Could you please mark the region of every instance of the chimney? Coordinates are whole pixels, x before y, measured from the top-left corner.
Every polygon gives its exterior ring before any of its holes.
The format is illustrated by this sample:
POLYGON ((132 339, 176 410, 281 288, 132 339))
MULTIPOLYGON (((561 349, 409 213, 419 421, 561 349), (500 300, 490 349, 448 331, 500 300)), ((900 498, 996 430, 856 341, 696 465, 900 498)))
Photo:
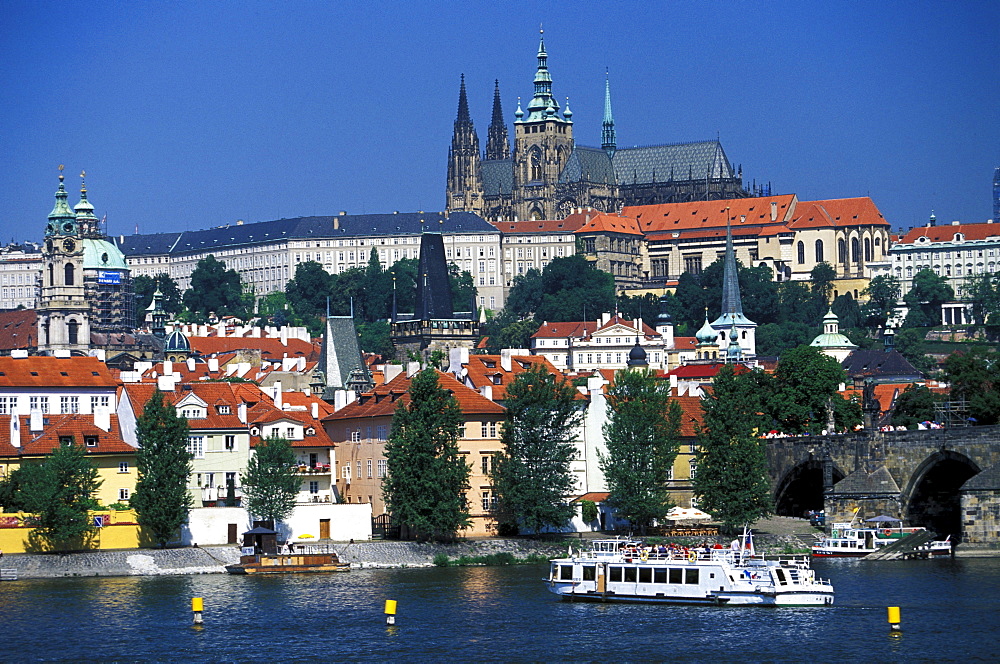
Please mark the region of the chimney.
POLYGON ((481 386, 480 391, 483 396, 491 401, 493 400, 493 388, 492 384, 488 384, 481 386))
POLYGON ((169 376, 173 374, 173 362, 170 360, 164 360, 163 365, 163 370, 162 372, 164 376, 169 376))
POLYGON ((402 373, 402 369, 401 365, 395 364, 386 364, 383 371, 384 375, 384 382, 389 383, 401 373, 402 373))
POLYGON ((105 406, 98 406, 94 408, 93 417, 94 426, 106 432, 109 432, 111 427, 110 418, 110 408, 105 406))
POLYGON ((274 392, 274 405, 276 409, 283 410, 282 397, 282 386, 281 381, 276 381, 273 386, 274 392))
POLYGON ((16 448, 20 448, 21 444, 20 427, 20 416, 16 414, 12 414, 10 418, 10 427, 9 440, 11 445, 16 448))
POLYGON ((672 374, 669 376, 670 386, 670 387, 676 389, 678 385, 678 378, 676 374, 672 374))
POLYGON ((420 362, 408 362, 406 366, 406 373, 407 377, 411 377, 420 371, 420 362))
POLYGON ((511 372, 512 368, 511 349, 501 349, 500 354, 500 364, 502 369, 506 372, 511 372))
POLYGON ((30 410, 30 432, 33 434, 42 432, 44 422, 42 410, 35 408, 30 410))
POLYGON ((778 215, 778 209, 776 201, 771 201, 770 206, 770 217, 772 222, 777 221, 778 215))
POLYGON ((340 226, 339 219, 336 215, 333 219, 333 229, 335 230, 339 230, 340 226))
POLYGON ((186 358, 186 364, 188 372, 192 372, 195 371, 196 365, 195 359, 192 357, 186 358))
POLYGON ((173 375, 161 375, 157 377, 157 389, 163 392, 174 392, 176 381, 173 375))
POLYGON ((219 372, 219 361, 217 357, 212 357, 207 360, 208 368, 210 372, 219 372))
POLYGON ((311 417, 314 419, 318 419, 319 415, 319 409, 318 404, 315 400, 311 402, 311 417))
POLYGON ((287 346, 287 342, 288 338, 287 333, 287 326, 282 326, 280 330, 280 342, 282 346, 287 346))
POLYGON ((241 402, 238 404, 237 411, 238 418, 242 424, 247 424, 247 405, 245 402, 241 402))

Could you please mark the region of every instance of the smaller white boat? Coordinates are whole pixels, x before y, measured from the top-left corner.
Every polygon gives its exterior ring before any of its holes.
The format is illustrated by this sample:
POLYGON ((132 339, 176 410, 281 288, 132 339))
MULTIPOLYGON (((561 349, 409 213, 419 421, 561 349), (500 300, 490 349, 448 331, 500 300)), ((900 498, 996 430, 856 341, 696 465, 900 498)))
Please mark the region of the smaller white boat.
MULTIPOLYGON (((891 528, 886 521, 885 527, 856 527, 851 523, 834 523, 829 536, 823 537, 811 547, 812 557, 861 557, 878 552, 910 535, 927 533, 926 529, 921 527, 904 527, 900 524, 891 528)), ((918 544, 905 552, 905 557, 951 556, 952 550, 950 538, 943 540, 928 541, 918 544)))
POLYGON ((790 556, 772 560, 754 554, 751 535, 745 533, 743 541, 727 549, 675 550, 643 546, 640 542, 623 539, 594 540, 591 550, 552 561, 547 583, 549 590, 565 600, 576 601, 778 606, 823 606, 832 604, 834 593, 831 582, 817 578, 806 556, 790 556))

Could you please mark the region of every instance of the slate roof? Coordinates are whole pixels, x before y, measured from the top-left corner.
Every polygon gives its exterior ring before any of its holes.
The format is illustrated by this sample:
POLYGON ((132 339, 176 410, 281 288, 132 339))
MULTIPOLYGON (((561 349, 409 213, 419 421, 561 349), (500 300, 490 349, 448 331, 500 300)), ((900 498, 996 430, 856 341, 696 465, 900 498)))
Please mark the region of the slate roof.
POLYGON ((327 387, 346 388, 351 372, 356 369, 360 369, 366 378, 370 379, 370 374, 362 355, 354 320, 350 317, 330 316, 326 322, 326 332, 324 336, 319 362, 320 368, 324 373, 327 387))
POLYGON ((618 183, 622 185, 664 182, 671 180, 684 181, 690 177, 696 180, 705 178, 707 174, 714 178, 731 178, 735 176, 720 142, 719 140, 617 149, 612 160, 618 183))
POLYGON ((575 146, 559 176, 559 183, 567 183, 582 182, 617 184, 617 178, 611 158, 604 149, 581 146, 575 146))
POLYGON ((877 380, 896 382, 910 382, 923 379, 923 374, 910 363, 896 350, 889 351, 870 349, 855 349, 842 361, 841 365, 852 379, 870 377, 877 380))
POLYGON ((481 173, 483 184, 484 197, 497 196, 502 194, 510 196, 513 188, 514 180, 513 160, 508 158, 503 160, 481 160, 481 173))
POLYGON ((856 470, 834 485, 834 493, 897 493, 901 490, 885 466, 881 466, 869 474, 864 468, 856 470))
POLYGON ((220 248, 244 246, 295 239, 332 239, 364 236, 417 235, 425 231, 448 233, 482 233, 496 231, 484 219, 471 212, 413 212, 399 213, 303 217, 242 224, 229 224, 218 227, 172 234, 135 235, 116 238, 116 244, 126 256, 158 254, 179 254, 208 251, 220 248))
POLYGON ((28 358, 16 359, 9 357, 0 357, 0 388, 9 387, 28 387, 39 388, 90 387, 113 388, 118 385, 111 372, 104 363, 93 357, 74 356, 67 358, 61 358, 49 356, 33 356, 28 358))

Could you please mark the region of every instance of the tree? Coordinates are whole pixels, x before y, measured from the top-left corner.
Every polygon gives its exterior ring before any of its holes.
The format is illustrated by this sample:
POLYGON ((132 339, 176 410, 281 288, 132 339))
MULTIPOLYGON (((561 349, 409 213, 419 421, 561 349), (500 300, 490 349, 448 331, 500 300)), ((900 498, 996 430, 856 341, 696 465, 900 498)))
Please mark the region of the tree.
POLYGON ((168 313, 177 315, 183 308, 182 295, 176 282, 166 273, 160 273, 152 277, 140 275, 133 278, 133 288, 135 295, 137 312, 140 317, 152 301, 155 291, 159 289, 162 296, 162 308, 168 313))
POLYGON ((777 317, 781 324, 794 323, 804 324, 814 327, 820 326, 822 317, 826 312, 826 302, 820 295, 806 287, 805 283, 800 281, 787 281, 777 284, 779 303, 777 317))
POLYGON ((369 261, 365 269, 363 321, 372 322, 388 319, 391 315, 392 293, 392 274, 388 271, 383 270, 376 247, 372 247, 369 257, 369 261))
POLYGON ((917 272, 914 277, 911 290, 903 298, 904 302, 909 306, 909 311, 904 322, 904 327, 929 327, 941 324, 941 304, 954 300, 954 292, 945 277, 939 275, 929 268, 924 268, 917 272))
POLYGON ((551 261, 542 271, 543 293, 541 302, 535 312, 535 321, 572 321, 596 318, 603 312, 612 312, 615 302, 615 289, 613 276, 596 268, 581 255, 577 254, 572 256, 557 258, 551 261))
POLYGON ((644 533, 655 520, 663 518, 671 507, 667 484, 679 444, 681 409, 678 402, 670 400, 670 383, 657 379, 652 371, 621 370, 616 373, 614 383, 608 392, 609 418, 603 429, 608 455, 599 454, 599 462, 610 490, 609 503, 616 508, 620 516, 627 519, 644 533))
POLYGON ((900 298, 901 290, 899 281, 896 277, 889 275, 880 275, 873 278, 861 294, 868 300, 863 309, 864 324, 870 328, 875 329, 884 327, 887 321, 893 314, 900 298))
POLYGON ((708 305, 707 294, 701 286, 697 277, 686 272, 680 275, 674 295, 677 300, 677 305, 679 312, 678 319, 674 322, 682 322, 694 327, 690 329, 696 329, 701 326, 705 318, 708 305))
POLYGON ((384 320, 365 323, 360 323, 356 325, 358 332, 360 345, 363 352, 381 355, 385 358, 391 358, 394 354, 394 347, 391 341, 391 330, 390 323, 384 320))
POLYGON ((977 274, 967 277, 965 283, 965 296, 964 301, 969 302, 971 307, 973 320, 979 325, 995 325, 1000 324, 1000 272, 977 274))
POLYGON ((970 416, 980 425, 997 424, 1000 420, 1000 352, 980 346, 974 346, 966 350, 953 353, 946 358, 943 367, 946 379, 951 385, 950 400, 957 401, 965 400, 968 404, 970 416))
POLYGON ((240 276, 238 272, 226 268, 224 263, 217 260, 212 254, 199 261, 191 276, 190 288, 184 293, 183 302, 188 309, 206 316, 213 312, 218 316, 233 315, 244 319, 248 317, 248 298, 244 292, 240 276))
POLYGON ((520 318, 531 316, 541 305, 544 289, 541 271, 532 267, 523 274, 519 274, 514 277, 510 291, 505 304, 504 310, 509 311, 520 318))
POLYGON ((778 357, 788 350, 803 345, 807 345, 820 334, 821 329, 802 322, 790 321, 780 324, 771 323, 759 326, 756 332, 756 351, 758 356, 765 357, 778 357))
POLYGON ((701 401, 704 414, 703 426, 698 434, 699 445, 696 457, 697 466, 692 478, 693 488, 700 508, 712 514, 730 533, 746 523, 752 523, 770 513, 773 508, 768 478, 764 439, 758 437, 767 420, 761 415, 763 405, 759 385, 759 370, 737 375, 732 365, 725 365, 713 381, 712 391, 701 401))
POLYGON ((440 386, 437 371, 425 368, 411 380, 408 399, 400 401, 394 414, 391 431, 385 446, 387 474, 382 483, 384 497, 389 513, 417 539, 453 539, 457 531, 471 523, 465 491, 471 470, 459 452, 457 443, 464 419, 456 399, 440 386))
POLYGON ((272 436, 259 442, 255 448, 254 453, 248 462, 246 470, 240 477, 244 492, 244 505, 248 513, 254 518, 276 523, 287 518, 294 511, 296 497, 301 483, 296 474, 295 454, 288 440, 282 437, 272 436))
POLYGON ((895 426, 903 425, 909 428, 916 428, 917 423, 935 419, 935 399, 933 393, 925 385, 914 383, 907 386, 905 390, 898 397, 893 405, 891 423, 895 426))
POLYGON ((894 336, 895 349, 902 355, 916 368, 925 374, 931 374, 937 370, 937 363, 933 358, 927 355, 927 346, 925 339, 927 332, 927 328, 902 328, 894 336))
POLYGON ((833 313, 838 316, 840 329, 853 328, 859 328, 862 324, 862 313, 861 308, 850 293, 846 293, 836 297, 831 306, 833 313))
POLYGON ((519 319, 517 315, 505 307, 501 312, 489 319, 481 328, 481 333, 488 338, 487 345, 487 352, 497 355, 503 348, 515 348, 526 349, 530 348, 530 338, 539 328, 539 324, 532 318, 519 319))
POLYGON ((830 301, 830 297, 833 291, 833 283, 836 278, 836 270, 828 263, 824 261, 817 264, 810 272, 810 277, 812 284, 811 290, 821 298, 824 306, 830 301))
POLYGON ((19 508, 32 513, 31 521, 36 535, 44 539, 53 547, 70 546, 76 545, 94 529, 88 512, 100 506, 93 496, 102 483, 97 470, 89 460, 84 447, 71 443, 58 445, 42 463, 29 465, 12 473, 11 482, 19 489, 15 501, 19 508))
POLYGON ((560 527, 573 516, 573 507, 564 501, 575 485, 570 465, 575 455, 574 430, 581 420, 581 404, 576 397, 578 393, 570 382, 550 374, 542 368, 534 366, 519 375, 506 387, 504 404, 507 410, 507 418, 501 437, 502 450, 495 455, 491 474, 496 497, 498 526, 502 532, 516 532, 521 529, 537 533, 548 527, 560 527))
POLYGON ((838 387, 847 381, 846 373, 837 360, 821 352, 817 347, 800 346, 782 353, 773 380, 773 391, 768 401, 768 410, 777 422, 781 431, 791 434, 819 433, 828 426, 827 406, 832 401, 844 399, 838 393, 838 387))
POLYGON ((139 524, 148 530, 156 542, 163 548, 177 536, 179 529, 187 520, 193 501, 186 485, 192 470, 190 453, 187 445, 188 427, 186 419, 178 415, 163 393, 157 389, 145 406, 136 424, 136 432, 139 448, 136 458, 138 479, 131 503, 137 514, 139 524))
POLYGON ((474 314, 478 309, 473 303, 477 292, 472 274, 467 271, 461 269, 452 262, 449 266, 449 282, 452 298, 452 310, 456 312, 472 310, 474 314))
MULTIPOLYGON (((627 319, 636 319, 641 318, 649 325, 655 325, 655 320, 659 313, 660 308, 659 303, 659 297, 652 293, 647 293, 643 295, 627 295, 623 293, 618 295, 617 300, 617 310, 620 316, 627 319)), ((668 301, 673 298, 669 296, 668 301)))
POLYGON ((289 280, 285 289, 286 299, 297 315, 317 318, 326 314, 327 298, 330 296, 334 278, 323 267, 320 263, 313 261, 307 261, 296 265, 293 279, 289 280))

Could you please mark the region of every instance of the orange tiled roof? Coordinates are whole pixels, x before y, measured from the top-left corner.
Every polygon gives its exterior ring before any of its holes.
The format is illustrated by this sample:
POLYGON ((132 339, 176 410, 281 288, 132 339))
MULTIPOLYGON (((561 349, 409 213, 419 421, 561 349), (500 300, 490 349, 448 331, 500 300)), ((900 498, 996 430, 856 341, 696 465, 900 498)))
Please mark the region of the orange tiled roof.
POLYGON ((25 309, 0 313, 0 350, 7 351, 18 349, 29 349, 37 346, 37 315, 34 309, 25 309))
POLYGON ((890 226, 870 197, 857 197, 855 198, 835 199, 799 202, 795 207, 792 219, 789 224, 789 228, 798 229, 817 227, 871 225, 890 226))
POLYGON ((492 386, 493 401, 504 400, 506 388, 519 374, 523 373, 533 366, 540 366, 549 374, 563 376, 544 356, 512 356, 511 361, 511 371, 505 371, 502 367, 500 355, 470 355, 466 366, 468 379, 476 389, 486 385, 492 386), (494 377, 500 375, 500 383, 495 382, 494 377))
POLYGON ((603 214, 597 214, 591 217, 575 232, 580 233, 599 232, 642 235, 638 222, 635 218, 626 216, 603 214))
MULTIPOLYGON (((17 449, 6 440, 0 443, 0 456, 39 456, 48 454, 59 445, 62 437, 73 436, 74 444, 84 447, 88 454, 111 454, 134 453, 137 449, 124 442, 117 415, 110 415, 110 430, 106 431, 94 425, 94 416, 87 414, 65 414, 63 415, 45 415, 43 419, 43 430, 39 433, 30 431, 30 416, 18 416, 21 446, 17 449), (96 438, 96 445, 90 447, 85 444, 88 437, 96 438)), ((11 415, 2 415, 0 419, 0 431, 9 432, 11 424, 11 415)))
POLYGON ((224 337, 212 336, 208 337, 190 336, 189 340, 192 350, 204 356, 241 350, 260 350, 262 359, 279 360, 284 357, 305 357, 309 360, 316 361, 319 357, 320 349, 316 344, 298 339, 287 339, 287 344, 282 344, 280 339, 273 338, 235 337, 224 337))
MULTIPOLYGON (((238 414, 239 403, 247 403, 248 408, 270 399, 256 386, 250 383, 204 382, 206 383, 179 384, 175 390, 164 393, 169 402, 175 405, 192 393, 207 404, 207 417, 189 420, 189 427, 194 430, 215 429, 235 429, 246 428, 247 424, 240 421, 238 414), (229 414, 219 412, 217 406, 229 406, 229 414)), ((149 383, 125 384, 124 390, 128 395, 138 418, 146 404, 156 390, 156 385, 149 383)))
POLYGON ((640 230, 644 233, 703 228, 725 227, 727 208, 732 225, 736 228, 740 223, 741 218, 745 217, 745 224, 784 224, 795 201, 794 194, 760 198, 749 198, 637 206, 627 206, 623 208, 622 215, 637 218, 640 230), (777 203, 777 221, 771 222, 771 201, 777 203))
POLYGON ((686 437, 694 437, 697 433, 697 427, 703 426, 703 421, 704 413, 702 409, 700 396, 675 396, 671 398, 680 404, 682 412, 680 434, 686 437))
POLYGON ((75 356, 67 358, 61 358, 46 356, 33 356, 22 359, 16 359, 6 356, 0 358, 0 387, 101 387, 114 388, 117 384, 111 372, 104 363, 93 357, 85 357, 75 356))
POLYGON ((960 232, 966 240, 973 240, 1000 239, 1000 223, 980 223, 978 224, 965 224, 917 227, 907 232, 898 242, 902 244, 913 244, 919 237, 925 237, 932 242, 949 242, 953 241, 955 234, 960 232))

